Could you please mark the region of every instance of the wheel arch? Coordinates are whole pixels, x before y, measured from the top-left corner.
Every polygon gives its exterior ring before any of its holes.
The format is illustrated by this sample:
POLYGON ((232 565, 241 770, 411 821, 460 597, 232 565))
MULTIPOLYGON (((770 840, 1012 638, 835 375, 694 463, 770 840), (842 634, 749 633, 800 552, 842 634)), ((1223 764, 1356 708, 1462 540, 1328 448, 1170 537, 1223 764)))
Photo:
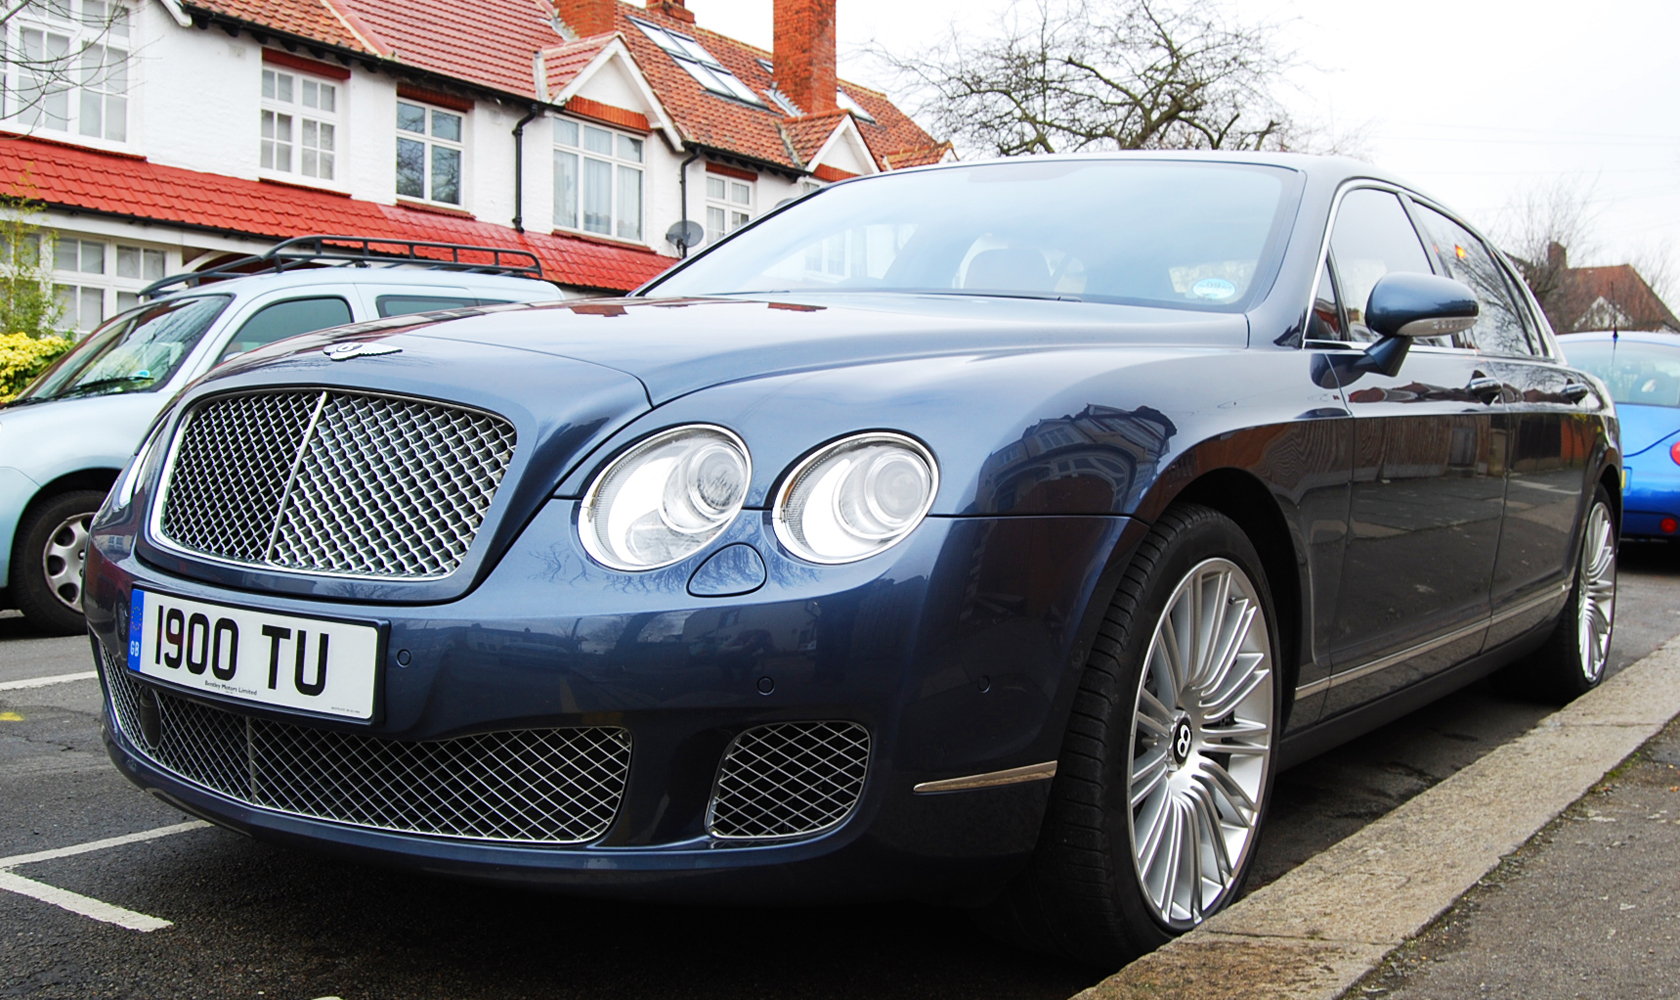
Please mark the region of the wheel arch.
MULTIPOLYGON (((16 530, 34 509, 61 494, 78 490, 93 490, 108 492, 122 471, 116 468, 95 467, 62 474, 40 486, 18 512, 18 523, 13 526, 13 532, 7 555, 12 556, 17 545, 21 544, 21 536, 16 530)), ((17 558, 9 558, 6 570, 6 586, 11 587, 11 574, 18 564, 17 558)))

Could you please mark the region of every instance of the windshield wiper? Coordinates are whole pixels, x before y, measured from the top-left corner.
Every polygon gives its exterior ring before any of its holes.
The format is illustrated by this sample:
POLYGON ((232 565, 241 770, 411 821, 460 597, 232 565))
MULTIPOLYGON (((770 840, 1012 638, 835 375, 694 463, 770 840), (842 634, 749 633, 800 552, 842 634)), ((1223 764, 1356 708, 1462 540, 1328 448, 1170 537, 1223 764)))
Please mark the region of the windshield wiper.
POLYGON ((46 397, 41 400, 54 400, 89 394, 102 389, 138 381, 153 381, 153 377, 149 374, 137 374, 126 376, 107 378, 79 384, 56 394, 46 397))

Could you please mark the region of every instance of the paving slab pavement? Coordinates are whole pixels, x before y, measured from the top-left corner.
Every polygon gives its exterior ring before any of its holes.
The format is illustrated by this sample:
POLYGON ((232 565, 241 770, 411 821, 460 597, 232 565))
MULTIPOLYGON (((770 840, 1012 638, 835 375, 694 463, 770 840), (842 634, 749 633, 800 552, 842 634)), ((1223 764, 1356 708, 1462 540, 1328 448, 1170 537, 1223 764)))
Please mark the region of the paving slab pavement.
POLYGON ((1572 1000, 1576 998, 1644 999, 1680 997, 1680 721, 1676 721, 1484 878, 1426 931, 1397 951, 1348 993, 1355 997, 1390 997, 1406 1000, 1450 1000, 1473 997, 1495 1000, 1572 1000))

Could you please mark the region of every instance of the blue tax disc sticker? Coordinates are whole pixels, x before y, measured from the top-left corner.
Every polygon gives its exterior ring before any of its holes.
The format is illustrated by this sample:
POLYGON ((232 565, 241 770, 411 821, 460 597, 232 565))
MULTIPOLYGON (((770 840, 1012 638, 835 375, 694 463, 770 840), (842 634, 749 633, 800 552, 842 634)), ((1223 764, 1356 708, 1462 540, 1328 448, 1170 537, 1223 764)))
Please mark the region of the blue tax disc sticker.
POLYGON ((1192 287, 1192 294, 1198 298, 1213 301, 1223 301, 1234 297, 1237 293, 1237 287, 1230 281, 1220 278, 1205 278, 1195 283, 1192 287))

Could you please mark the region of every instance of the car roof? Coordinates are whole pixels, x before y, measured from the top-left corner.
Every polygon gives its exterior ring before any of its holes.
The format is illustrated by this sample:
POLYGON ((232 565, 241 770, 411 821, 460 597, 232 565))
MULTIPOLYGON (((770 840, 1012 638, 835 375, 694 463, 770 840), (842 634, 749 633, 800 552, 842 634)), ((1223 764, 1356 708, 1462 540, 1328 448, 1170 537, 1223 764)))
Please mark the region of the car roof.
POLYGON ((562 297, 558 287, 540 279, 418 267, 388 267, 331 266, 293 269, 278 273, 270 272, 210 281, 159 296, 156 301, 207 294, 247 294, 275 289, 304 288, 331 283, 364 286, 436 286, 441 294, 452 288, 465 288, 489 294, 511 295, 523 299, 558 299, 562 297))
POLYGON ((1627 340, 1636 342, 1660 344, 1680 347, 1680 335, 1658 331, 1602 331, 1584 331, 1558 335, 1559 344, 1566 349, 1571 342, 1600 342, 1612 340, 1627 340))

